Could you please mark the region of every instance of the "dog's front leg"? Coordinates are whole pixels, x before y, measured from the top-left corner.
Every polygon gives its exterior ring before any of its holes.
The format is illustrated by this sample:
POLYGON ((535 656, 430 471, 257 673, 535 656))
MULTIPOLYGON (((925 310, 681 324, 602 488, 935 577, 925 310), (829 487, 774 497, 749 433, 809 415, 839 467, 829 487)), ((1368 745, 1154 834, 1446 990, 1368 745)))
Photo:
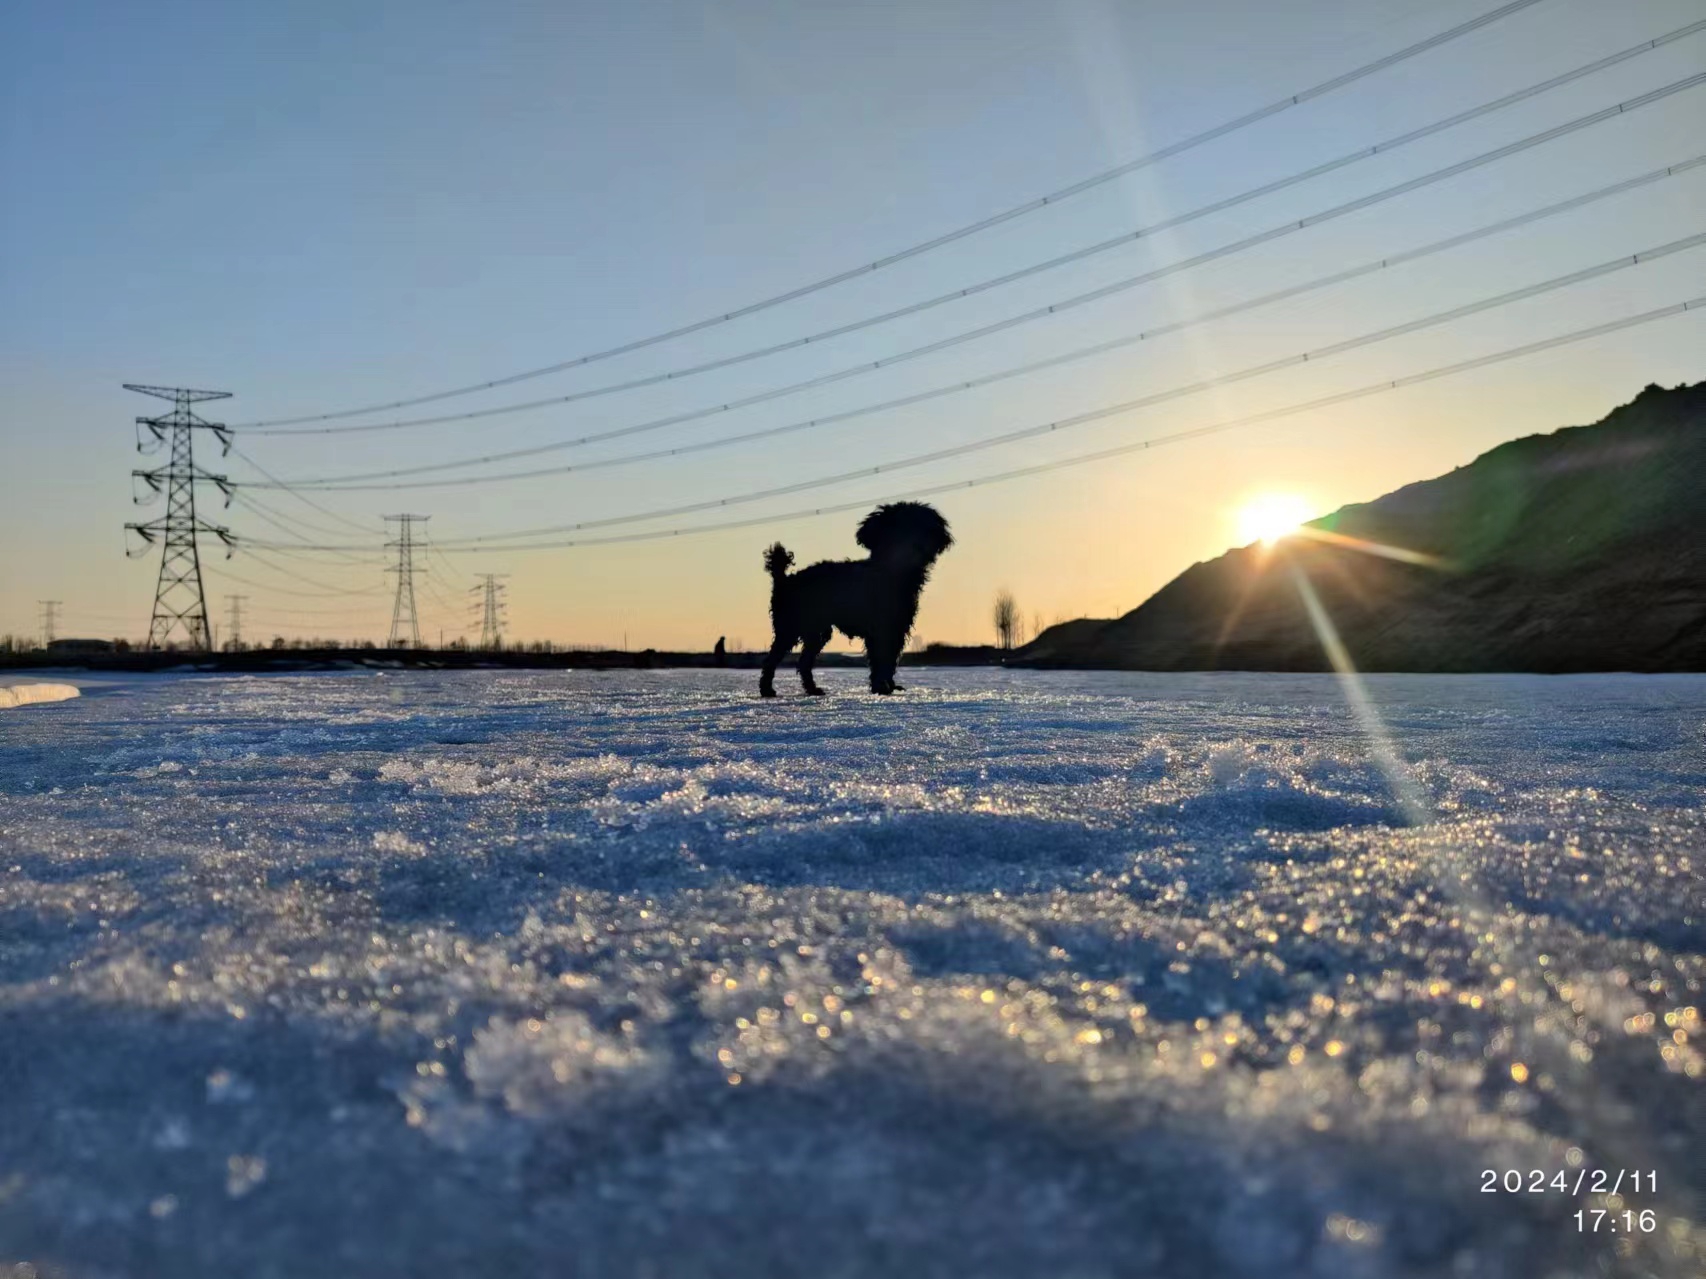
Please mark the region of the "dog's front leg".
POLYGON ((868 646, 871 688, 874 693, 888 695, 895 691, 894 674, 898 657, 898 645, 886 640, 871 641, 868 646))

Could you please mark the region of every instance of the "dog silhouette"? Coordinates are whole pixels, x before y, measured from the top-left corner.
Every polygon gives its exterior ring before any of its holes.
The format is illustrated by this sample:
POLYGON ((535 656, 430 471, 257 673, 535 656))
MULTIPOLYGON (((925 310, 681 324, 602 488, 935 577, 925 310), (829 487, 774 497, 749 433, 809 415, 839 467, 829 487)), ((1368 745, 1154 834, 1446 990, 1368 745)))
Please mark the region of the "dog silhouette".
POLYGON ((855 540, 870 553, 863 560, 823 561, 791 573, 794 556, 779 541, 766 550, 763 564, 772 577, 771 614, 775 636, 761 668, 760 694, 775 697, 774 677, 781 660, 798 644, 802 645, 798 668, 805 694, 823 695, 813 676, 813 665, 835 630, 865 642, 872 692, 886 696, 901 688, 894 679, 897 663, 917 614, 919 599, 935 561, 954 543, 947 522, 932 506, 915 502, 881 504, 860 523, 855 540))

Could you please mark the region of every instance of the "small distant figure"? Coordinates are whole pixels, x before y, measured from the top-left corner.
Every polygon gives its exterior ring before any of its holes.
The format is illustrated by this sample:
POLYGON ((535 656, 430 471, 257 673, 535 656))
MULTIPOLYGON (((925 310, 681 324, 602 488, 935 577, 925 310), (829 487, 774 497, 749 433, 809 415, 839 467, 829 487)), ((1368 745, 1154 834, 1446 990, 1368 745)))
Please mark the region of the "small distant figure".
POLYGON ((760 694, 775 697, 774 676, 781 659, 799 642, 803 645, 798 667, 805 694, 823 695, 813 676, 813 664, 835 630, 866 643, 872 692, 886 696, 903 688, 894 681, 897 663, 916 616, 920 596, 935 560, 954 544, 947 522, 933 507, 923 503, 899 502, 880 506, 860 523, 855 539, 871 553, 866 560, 823 561, 791 574, 794 556, 778 542, 766 550, 764 563, 773 580, 771 610, 775 637, 761 668, 760 694))
POLYGON ((714 664, 719 667, 727 665, 725 637, 719 637, 715 644, 713 651, 714 664))

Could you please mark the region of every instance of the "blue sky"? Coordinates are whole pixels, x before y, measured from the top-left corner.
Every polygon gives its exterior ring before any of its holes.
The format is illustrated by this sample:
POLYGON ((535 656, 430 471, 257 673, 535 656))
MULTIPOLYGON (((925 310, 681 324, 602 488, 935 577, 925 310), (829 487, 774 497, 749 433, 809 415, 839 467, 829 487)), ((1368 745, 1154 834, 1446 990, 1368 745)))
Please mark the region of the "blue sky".
MULTIPOLYGON (((0 140, 10 193, 0 205, 0 374, 5 384, 0 631, 32 632, 39 598, 65 600, 64 632, 138 635, 145 629, 156 564, 123 558, 122 523, 159 513, 130 506, 133 416, 154 410, 122 381, 226 388, 229 422, 348 407, 511 373, 698 319, 905 247, 1272 101, 1495 7, 1492 2, 946 3, 923 4, 15 5, 0 16, 0 140)), ((943 562, 919 623, 927 639, 987 639, 990 597, 1004 584, 1043 619, 1119 612, 1234 540, 1238 507, 1260 492, 1298 493, 1319 511, 1449 469, 1505 438, 1597 418, 1644 386, 1706 377, 1706 334, 1693 314, 1425 387, 1164 450, 941 498, 962 542, 943 562)), ((1706 169, 1454 252, 1110 356, 834 429, 652 465, 492 486, 317 498, 375 531, 361 562, 291 556, 292 571, 357 595, 325 595, 251 557, 208 559, 209 603, 236 589, 250 596, 251 634, 381 634, 390 614, 377 514, 429 510, 441 539, 623 514, 762 488, 964 442, 1335 341, 1705 230, 1706 169)), ((1699 20, 1699 0, 1548 0, 1459 41, 1092 193, 839 288, 667 346, 443 406, 470 409, 661 371, 847 321, 1004 272, 1285 175, 1699 20)), ((565 408, 382 435, 245 438, 244 450, 282 476, 324 475, 525 446, 723 401, 923 343, 1356 197, 1706 69, 1704 33, 1469 124, 1143 243, 806 351, 565 408)), ((1704 88, 1550 145, 1062 318, 747 411, 584 452, 593 456, 788 422, 995 370, 1340 270, 1703 152, 1704 88)), ((460 631, 474 571, 509 571, 515 635, 667 646, 765 638, 761 547, 778 535, 806 559, 852 553, 853 512, 658 543, 433 559, 426 627, 460 631)), ((1342 390, 1706 293, 1706 249, 1351 354, 1051 437, 740 510, 762 516, 983 473, 1342 390)), ((258 539, 277 533, 239 507, 209 514, 258 539)), ((287 495, 264 495, 279 512, 325 522, 287 495)), ((202 463, 257 480, 238 458, 202 463)))

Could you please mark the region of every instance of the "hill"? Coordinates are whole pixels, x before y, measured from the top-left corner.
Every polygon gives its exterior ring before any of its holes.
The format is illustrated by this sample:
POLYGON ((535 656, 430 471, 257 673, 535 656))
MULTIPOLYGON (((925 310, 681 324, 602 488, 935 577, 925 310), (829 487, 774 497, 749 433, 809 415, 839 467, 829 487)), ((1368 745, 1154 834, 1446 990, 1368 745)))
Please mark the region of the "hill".
POLYGON ((1510 441, 1450 473, 1335 512, 1273 548, 1243 547, 1186 570, 1133 612, 1108 622, 1077 620, 1045 631, 1013 658, 1013 665, 1164 670, 1325 670, 1328 662, 1304 600, 1304 586, 1314 591, 1359 669, 1394 671, 1665 671, 1706 669, 1706 382, 1667 390, 1653 384, 1598 423, 1510 441), (1433 564, 1368 553, 1369 545, 1417 553, 1433 564))

